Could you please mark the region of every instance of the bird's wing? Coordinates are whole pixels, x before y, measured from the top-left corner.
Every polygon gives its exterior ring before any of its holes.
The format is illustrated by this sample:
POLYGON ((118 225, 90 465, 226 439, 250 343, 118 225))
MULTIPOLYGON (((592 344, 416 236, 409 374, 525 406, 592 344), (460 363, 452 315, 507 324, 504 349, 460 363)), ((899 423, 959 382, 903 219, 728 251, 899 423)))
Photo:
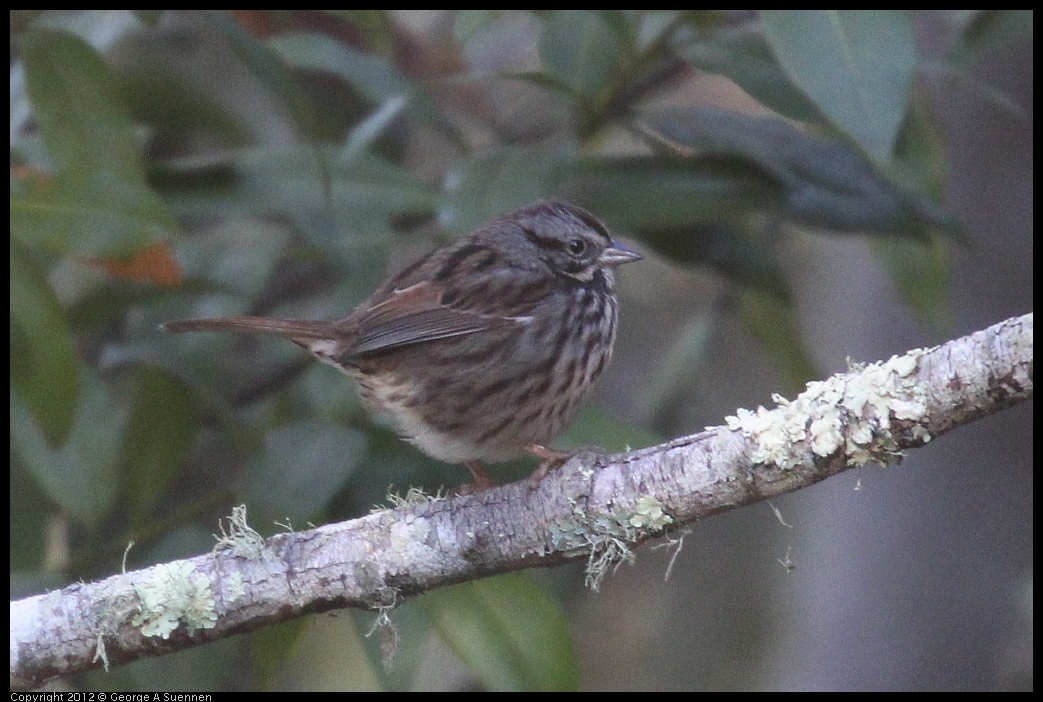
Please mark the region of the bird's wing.
POLYGON ((374 305, 357 309, 343 324, 357 327, 359 333, 347 353, 361 354, 473 333, 529 323, 530 318, 513 310, 511 315, 498 314, 445 300, 444 288, 427 281, 423 281, 401 289, 396 289, 374 305))

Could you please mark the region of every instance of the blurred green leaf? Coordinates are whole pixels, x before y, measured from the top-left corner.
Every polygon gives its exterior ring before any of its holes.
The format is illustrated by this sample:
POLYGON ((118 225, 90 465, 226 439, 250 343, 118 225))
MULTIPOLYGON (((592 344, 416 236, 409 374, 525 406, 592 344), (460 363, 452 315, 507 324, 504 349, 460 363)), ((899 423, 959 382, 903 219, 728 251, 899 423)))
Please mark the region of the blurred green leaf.
POLYGON ((915 242, 892 237, 875 239, 870 242, 871 250, 887 271, 903 299, 928 325, 939 341, 943 340, 952 327, 952 316, 948 298, 950 277, 950 264, 948 247, 936 238, 926 242, 915 242))
POLYGON ((22 247, 12 238, 10 246, 10 316, 12 337, 10 367, 11 385, 51 445, 59 445, 65 441, 73 423, 81 391, 81 369, 73 338, 62 306, 43 273, 22 247))
POLYGON ((663 426, 663 420, 688 403, 694 379, 703 374, 709 350, 718 326, 717 314, 700 313, 691 316, 678 330, 674 338, 648 383, 639 394, 636 411, 641 425, 648 426, 663 426))
POLYGON ((688 32, 679 32, 674 43, 675 49, 682 59, 699 69, 723 75, 733 81, 752 97, 779 114, 803 122, 820 123, 824 120, 815 105, 791 80, 777 60, 758 23, 752 22, 736 26, 704 27, 691 21, 688 32))
POLYGON ((187 277, 220 285, 223 292, 235 291, 246 301, 260 295, 271 282, 271 278, 280 260, 286 256, 291 244, 290 236, 284 227, 245 220, 232 220, 223 226, 196 237, 177 243, 178 258, 187 277))
MULTIPOLYGON (((592 406, 582 410, 576 420, 553 443, 556 448, 569 449, 596 447, 611 453, 619 453, 656 444, 661 440, 659 436, 642 428, 619 421, 606 412, 592 406)), ((528 465, 526 474, 531 473, 532 467, 528 465)))
MULTIPOLYGON (((177 71, 177 66, 156 66, 148 62, 120 66, 117 76, 122 103, 134 119, 148 125, 153 143, 182 138, 206 139, 208 142, 236 147, 245 147, 253 142, 255 138, 248 126, 226 106, 215 103, 210 95, 189 81, 177 71)), ((155 168, 157 164, 153 161, 146 164, 149 169, 155 168)))
POLYGON ((740 293, 740 313, 743 320, 759 343, 776 359, 780 375, 788 393, 795 395, 804 390, 806 383, 821 376, 809 352, 803 342, 792 306, 788 303, 753 290, 745 290, 740 293))
POLYGON ((140 371, 134 400, 124 436, 122 466, 127 500, 130 506, 130 516, 134 525, 141 525, 148 517, 155 500, 174 476, 182 469, 198 428, 192 396, 183 383, 158 368, 146 367, 140 371))
POLYGON ((28 195, 13 195, 10 200, 11 235, 28 246, 44 248, 55 252, 110 256, 121 258, 129 257, 151 242, 176 236, 176 230, 167 219, 167 213, 154 208, 155 202, 145 202, 153 195, 142 190, 131 192, 134 186, 121 192, 100 192, 97 188, 59 176, 55 179, 53 189, 28 195))
POLYGON ((276 666, 266 685, 267 690, 306 690, 310 692, 331 692, 344 693, 380 691, 384 689, 379 660, 375 663, 369 656, 364 642, 367 630, 356 626, 355 618, 346 613, 333 613, 305 618, 306 625, 294 645, 280 659, 266 656, 276 666))
MULTIPOLYGON (((177 693, 204 690, 215 690, 228 689, 229 684, 227 679, 231 671, 236 671, 237 684, 247 688, 254 683, 240 668, 241 658, 239 646, 234 639, 225 639, 202 646, 184 649, 162 657, 144 657, 130 664, 125 671, 131 677, 125 692, 152 692, 162 697, 161 691, 173 698, 177 693)), ((101 690, 111 690, 110 673, 99 670, 90 674, 98 680, 94 689, 101 690)))
POLYGON ((261 689, 270 689, 270 684, 279 671, 279 667, 290 655, 305 633, 311 620, 305 617, 286 621, 263 628, 249 635, 250 645, 249 649, 254 668, 259 678, 258 682, 261 689))
POLYGON ((301 131, 301 137, 307 139, 310 133, 314 118, 312 109, 300 85, 294 81, 291 72, 277 54, 264 43, 255 38, 225 11, 213 10, 202 10, 201 14, 211 26, 221 34, 249 72, 259 79, 285 105, 294 121, 301 131))
POLYGON ((767 39, 780 63, 794 82, 812 99, 819 110, 881 166, 889 165, 898 132, 906 111, 910 88, 917 67, 916 46, 911 15, 903 10, 827 10, 775 11, 763 10, 761 19, 767 39))
POLYGON ((113 75, 95 51, 79 38, 63 32, 33 31, 25 39, 23 54, 27 85, 35 116, 54 169, 53 181, 41 181, 27 192, 11 195, 11 234, 28 245, 57 251, 109 256, 129 256, 146 244, 175 236, 176 226, 160 200, 147 186, 138 141, 120 102, 113 75))
POLYGON ((620 51, 625 55, 632 51, 636 45, 641 27, 641 20, 640 11, 628 10, 595 10, 593 11, 614 36, 620 51))
POLYGON ((507 11, 501 10, 456 10, 453 15, 453 38, 457 44, 464 45, 491 23, 501 17, 507 11))
POLYGON ((390 55, 394 48, 394 37, 395 29, 391 20, 388 15, 389 11, 381 10, 326 10, 332 15, 340 17, 350 22, 353 26, 362 30, 366 37, 376 50, 384 54, 390 55))
POLYGON ((458 234, 469 232, 497 215, 555 193, 560 178, 559 169, 574 153, 574 144, 568 143, 518 147, 504 146, 458 162, 447 177, 445 201, 439 215, 439 223, 444 230, 458 234))
POLYGON ((11 600, 55 587, 62 587, 62 582, 48 584, 33 582, 44 570, 47 551, 48 522, 52 521, 51 504, 46 494, 36 483, 31 474, 20 461, 12 460, 10 464, 9 481, 9 498, 10 502, 9 521, 9 567, 11 572, 10 593, 11 600), (26 575, 24 582, 16 582, 16 575, 26 575), (23 590, 23 583, 29 587, 23 590))
POLYGON ((268 44, 288 65, 334 75, 358 91, 373 106, 378 108, 378 113, 388 111, 391 104, 401 105, 397 110, 416 119, 421 123, 435 128, 459 145, 464 145, 463 138, 455 126, 443 114, 427 90, 420 84, 415 84, 402 74, 392 60, 385 56, 362 52, 330 37, 317 34, 296 34, 274 37, 268 44))
POLYGON ((636 231, 690 227, 699 224, 710 224, 760 211, 778 211, 786 204, 786 191, 777 179, 745 157, 709 155, 685 158, 640 156, 616 158, 592 157, 565 163, 563 167, 564 191, 622 229, 636 231))
POLYGON ((940 126, 934 118, 933 109, 924 93, 918 91, 912 100, 896 144, 894 160, 888 176, 907 189, 924 195, 919 198, 910 198, 907 204, 916 217, 909 225, 920 230, 918 238, 925 241, 940 233, 959 240, 967 240, 962 225, 946 207, 934 203, 944 203, 949 175, 948 168, 947 149, 940 126))
POLYGON ((334 254, 331 263, 343 264, 351 271, 353 262, 361 258, 372 273, 373 252, 369 250, 375 244, 381 248, 381 260, 386 254, 391 218, 431 213, 436 209, 437 195, 427 182, 409 171, 369 152, 357 152, 349 159, 339 159, 332 148, 323 149, 324 158, 330 166, 329 183, 333 208, 329 209, 323 192, 315 186, 321 176, 312 149, 302 146, 291 147, 243 150, 216 163, 167 161, 156 173, 164 184, 163 191, 175 211, 186 217, 217 217, 224 221, 247 220, 239 226, 256 226, 254 217, 266 215, 282 221, 289 220, 309 244, 321 248, 323 254, 334 254), (360 257, 360 246, 367 255, 360 257))
POLYGON ((569 84, 558 78, 548 73, 536 71, 523 71, 503 75, 504 78, 522 81, 541 88, 549 92, 570 102, 575 99, 575 93, 573 89, 569 84))
POLYGON ((231 240, 217 252, 206 250, 211 243, 202 237, 178 243, 179 256, 188 279, 198 278, 200 271, 217 269, 221 265, 240 272, 216 278, 238 290, 245 290, 239 279, 271 284, 270 265, 259 266, 252 259, 262 255, 277 261, 280 254, 272 248, 276 239, 288 244, 287 235, 297 234, 283 254, 298 261, 307 260, 327 271, 331 280, 321 288, 340 295, 329 287, 339 281, 351 288, 343 293, 352 305, 381 281, 394 226, 391 220, 428 215, 436 210, 437 195, 422 178, 364 150, 345 162, 328 155, 334 208, 327 211, 323 195, 315 186, 319 168, 307 147, 247 150, 223 161, 220 176, 215 176, 213 164, 197 172, 191 164, 167 164, 164 179, 172 185, 166 193, 176 211, 190 217, 218 217, 231 223, 223 227, 242 241, 231 240), (210 185, 210 196, 199 195, 213 177, 223 177, 228 184, 217 190, 210 185), (256 216, 265 214, 285 224, 279 226, 257 224, 256 216))
POLYGON ((149 10, 139 9, 133 11, 138 20, 143 24, 151 28, 157 27, 162 18, 164 10, 149 10))
MULTIPOLYGON (((346 212, 371 209, 386 213, 406 213, 432 209, 436 200, 430 188, 421 178, 379 157, 368 154, 359 154, 349 162, 334 163, 331 186, 337 209, 346 212)), ((270 208, 291 212, 313 213, 321 208, 322 200, 314 187, 315 162, 305 150, 298 148, 258 151, 245 154, 236 162, 258 201, 267 201, 270 208)))
POLYGON ((118 492, 118 460, 126 414, 115 404, 103 384, 90 373, 84 376, 83 390, 74 423, 64 444, 53 449, 22 401, 12 391, 10 400, 11 418, 11 440, 13 452, 32 474, 39 485, 49 497, 78 521, 90 527, 96 526, 107 513, 118 492))
POLYGON ((790 300, 790 289, 776 259, 775 248, 771 237, 760 234, 754 228, 740 224, 734 225, 726 223, 722 225, 696 225, 684 228, 637 229, 643 241, 649 243, 659 252, 678 262, 707 266, 717 271, 733 282, 756 289, 783 301, 790 300))
POLYGON ((428 592, 418 600, 419 606, 431 620, 441 636, 490 691, 569 691, 578 689, 580 678, 577 658, 565 614, 561 607, 529 574, 505 575, 428 592))
POLYGON ((102 170, 112 177, 121 175, 141 180, 145 174, 138 144, 133 136, 133 126, 120 105, 114 78, 102 59, 91 46, 74 35, 55 31, 35 31, 25 38, 23 54, 29 94, 33 104, 37 122, 50 152, 52 167, 58 172, 84 172, 102 170))
POLYGON ((213 28, 222 34, 248 71, 260 80, 284 105, 297 128, 301 139, 310 143, 317 173, 316 183, 327 205, 332 201, 330 166, 327 157, 314 141, 317 128, 317 115, 302 85, 294 80, 292 73, 278 54, 265 44, 254 37, 229 15, 227 11, 213 10, 202 10, 201 14, 213 28))
POLYGON ((366 453, 367 437, 361 432, 318 421, 305 420, 287 424, 266 433, 262 450, 255 455, 241 478, 239 493, 243 501, 251 507, 263 510, 266 515, 302 520, 315 515, 343 488, 366 453))
POLYGON ((384 56, 366 53, 353 48, 328 36, 310 33, 277 36, 268 42, 268 46, 289 65, 333 74, 355 87, 373 104, 378 105, 392 98, 411 93, 413 88, 408 79, 400 73, 396 66, 384 56))
POLYGON ((1023 38, 1030 38, 1033 34, 1033 25, 1034 13, 1030 8, 1021 10, 976 10, 964 29, 959 41, 955 44, 948 57, 955 62, 967 66, 975 63, 992 50, 1023 38))
MULTIPOLYGON (((761 169, 765 179, 772 179, 785 187, 785 201, 762 204, 751 198, 746 210, 767 209, 776 219, 843 232, 871 233, 886 232, 924 239, 937 228, 956 231, 954 218, 935 203, 932 197, 939 196, 932 183, 922 178, 902 178, 901 184, 891 182, 883 176, 861 155, 839 140, 810 136, 781 120, 751 116, 714 108, 672 107, 639 112, 642 119, 657 132, 703 156, 717 156, 723 159, 747 159, 761 169), (926 194, 911 191, 911 187, 925 188, 926 194)), ((916 142, 903 138, 903 144, 916 142)))
POLYGON ((623 56, 618 36, 600 13, 581 10, 557 10, 546 17, 539 41, 539 52, 546 72, 589 102, 595 105, 603 103, 611 95, 623 56))

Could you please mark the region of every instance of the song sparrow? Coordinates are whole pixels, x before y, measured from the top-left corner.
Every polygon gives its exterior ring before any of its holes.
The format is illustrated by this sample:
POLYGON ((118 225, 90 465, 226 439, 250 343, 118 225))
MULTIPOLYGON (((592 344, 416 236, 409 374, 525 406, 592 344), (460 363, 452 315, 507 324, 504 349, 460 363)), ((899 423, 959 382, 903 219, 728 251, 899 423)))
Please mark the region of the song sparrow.
POLYGON ((479 464, 507 460, 526 450, 543 460, 534 480, 569 455, 543 447, 568 424, 610 360, 616 335, 617 303, 613 268, 643 257, 612 239, 604 224, 584 209, 564 201, 542 201, 501 216, 473 232, 423 257, 392 277, 342 321, 320 321, 239 317, 171 321, 162 326, 169 331, 232 331, 270 333, 285 337, 358 380, 365 407, 388 418, 401 436, 435 459, 468 466, 479 488, 493 484, 479 464))

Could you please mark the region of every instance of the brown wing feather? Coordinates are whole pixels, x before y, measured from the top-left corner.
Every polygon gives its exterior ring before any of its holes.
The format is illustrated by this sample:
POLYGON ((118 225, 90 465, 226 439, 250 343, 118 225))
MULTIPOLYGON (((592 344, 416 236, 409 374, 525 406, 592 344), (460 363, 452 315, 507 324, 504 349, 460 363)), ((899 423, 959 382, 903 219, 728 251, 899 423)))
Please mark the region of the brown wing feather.
POLYGON ((469 310, 456 309, 441 302, 441 291, 437 286, 425 281, 392 292, 377 304, 359 309, 340 324, 353 327, 357 325, 358 335, 347 353, 359 354, 484 331, 504 326, 522 323, 523 319, 483 314, 469 310))

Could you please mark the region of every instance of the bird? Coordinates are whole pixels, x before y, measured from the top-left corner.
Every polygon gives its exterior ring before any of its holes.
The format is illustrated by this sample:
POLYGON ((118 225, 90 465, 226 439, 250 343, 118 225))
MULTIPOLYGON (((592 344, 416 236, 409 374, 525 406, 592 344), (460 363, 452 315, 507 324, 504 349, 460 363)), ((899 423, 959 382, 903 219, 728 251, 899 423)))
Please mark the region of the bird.
POLYGON ((328 321, 241 316, 175 320, 160 325, 168 332, 239 332, 271 334, 289 339, 326 363, 346 373, 357 382, 364 408, 388 422, 402 438, 437 460, 467 466, 478 489, 495 485, 482 466, 530 453, 542 461, 531 477, 535 483, 573 454, 546 446, 572 420, 609 363, 617 333, 618 307, 614 269, 644 256, 614 239, 603 222, 585 209, 562 199, 539 201, 500 216, 444 246, 425 255, 392 276, 342 320, 328 321))

